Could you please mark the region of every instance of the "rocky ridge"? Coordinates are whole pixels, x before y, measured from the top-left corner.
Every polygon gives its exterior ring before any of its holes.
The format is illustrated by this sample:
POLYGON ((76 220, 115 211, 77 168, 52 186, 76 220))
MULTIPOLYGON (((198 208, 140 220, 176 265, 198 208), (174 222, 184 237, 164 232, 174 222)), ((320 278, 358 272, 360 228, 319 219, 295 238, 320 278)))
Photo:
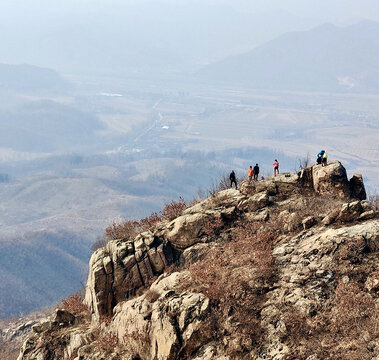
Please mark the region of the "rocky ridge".
POLYGON ((116 239, 95 252, 91 258, 85 298, 89 313, 76 314, 59 308, 52 317, 33 327, 33 333, 24 344, 18 360, 37 359, 49 360, 62 359, 232 359, 236 358, 257 359, 312 359, 333 358, 333 351, 364 352, 363 358, 372 359, 379 355, 378 331, 361 330, 364 341, 357 335, 351 340, 352 329, 347 336, 338 318, 339 304, 345 304, 344 291, 358 285, 357 292, 371 313, 361 319, 359 324, 377 320, 372 314, 378 314, 379 273, 377 268, 379 245, 379 225, 378 214, 365 199, 366 195, 361 175, 355 175, 349 181, 343 166, 337 160, 324 167, 317 165, 308 167, 297 174, 282 174, 266 181, 242 183, 239 190, 230 189, 218 192, 188 208, 174 220, 162 222, 133 239, 116 239), (271 249, 264 255, 273 259, 269 270, 260 268, 268 277, 256 276, 259 260, 249 259, 254 265, 244 264, 244 253, 232 269, 226 261, 218 269, 216 264, 223 256, 212 257, 212 250, 222 255, 233 242, 242 224, 249 224, 249 231, 270 233, 271 249), (247 279, 243 292, 231 294, 232 305, 218 301, 208 288, 202 286, 201 281, 206 282, 208 273, 196 274, 196 269, 205 269, 204 264, 208 266, 213 277, 212 267, 221 272, 225 268, 227 280, 237 288, 247 279), (254 313, 248 315, 259 331, 253 329, 242 336, 244 323, 235 304, 246 304, 240 300, 245 296, 248 301, 248 310, 254 301, 254 313), (326 334, 337 324, 336 334, 340 334, 338 348, 326 334), (312 341, 321 345, 310 347, 312 341), (215 263, 206 263, 214 259, 215 263))

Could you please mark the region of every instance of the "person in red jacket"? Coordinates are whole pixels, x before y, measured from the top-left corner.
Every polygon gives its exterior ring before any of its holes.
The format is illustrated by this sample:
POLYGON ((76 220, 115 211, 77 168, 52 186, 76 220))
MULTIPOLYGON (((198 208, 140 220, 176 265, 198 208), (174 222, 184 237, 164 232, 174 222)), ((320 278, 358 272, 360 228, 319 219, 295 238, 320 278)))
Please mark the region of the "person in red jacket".
POLYGON ((277 160, 276 158, 273 164, 274 168, 274 175, 275 177, 278 173, 279 175, 279 162, 277 160))

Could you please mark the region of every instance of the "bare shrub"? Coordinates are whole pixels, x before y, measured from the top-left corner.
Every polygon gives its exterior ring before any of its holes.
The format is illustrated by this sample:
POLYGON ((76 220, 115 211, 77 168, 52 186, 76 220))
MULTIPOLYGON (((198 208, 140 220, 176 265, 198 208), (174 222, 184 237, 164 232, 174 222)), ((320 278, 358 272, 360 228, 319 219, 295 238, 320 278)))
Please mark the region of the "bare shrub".
POLYGON ((102 323, 103 325, 108 326, 110 325, 113 319, 113 317, 109 315, 101 315, 99 320, 101 325, 102 323))
POLYGON ((368 200, 371 204, 372 205, 374 210, 377 211, 379 211, 379 196, 376 192, 376 190, 372 193, 368 194, 368 200))
POLYGON ((311 161, 310 153, 308 152, 307 151, 307 155, 303 157, 299 158, 296 159, 295 172, 297 172, 305 168, 310 165, 311 161))
POLYGON ((111 240, 120 239, 133 239, 140 233, 151 229, 154 225, 162 220, 158 214, 154 213, 147 217, 140 220, 128 220, 122 223, 118 223, 114 222, 110 226, 106 228, 105 233, 105 237, 106 243, 111 240))
POLYGON ((337 286, 334 297, 325 310, 313 317, 309 317, 290 307, 283 311, 289 342, 293 351, 287 359, 304 358, 314 353, 321 359, 340 360, 343 353, 343 360, 371 359, 373 347, 379 336, 379 315, 375 305, 375 301, 355 280, 347 283, 340 281, 337 286))
POLYGON ((374 320, 379 320, 379 317, 375 308, 375 303, 371 296, 366 292, 356 283, 352 281, 346 284, 341 281, 336 288, 336 298, 335 317, 331 329, 344 336, 353 334, 357 335, 368 329, 372 330, 373 335, 378 336, 379 334, 379 324, 374 320))
POLYGON ((162 215, 161 216, 156 213, 152 213, 149 217, 143 218, 139 220, 127 220, 120 223, 114 222, 106 228, 104 238, 99 239, 92 247, 94 250, 107 244, 110 240, 125 239, 133 240, 139 233, 150 230, 159 222, 163 220, 172 220, 179 216, 187 206, 183 198, 179 197, 179 201, 173 201, 165 206, 162 211, 162 215))
POLYGON ((119 344, 119 340, 116 334, 112 332, 107 332, 109 333, 101 334, 97 340, 97 345, 98 351, 102 354, 109 354, 113 352, 118 345, 119 344))
MULTIPOLYGON (((231 188, 231 180, 230 182, 229 174, 225 173, 221 175, 220 176, 220 177, 214 180, 213 180, 212 184, 208 190, 208 194, 211 196, 215 195, 217 192, 225 190, 231 188)), ((238 178, 236 178, 237 184, 241 181, 243 180, 238 178)))
POLYGON ((340 246, 340 247, 336 255, 336 260, 340 263, 344 261, 344 260, 348 260, 351 264, 355 264, 360 263, 361 259, 360 260, 362 253, 363 253, 366 246, 366 241, 362 238, 356 238, 352 240, 347 242, 346 242, 340 246))
POLYGON ((89 309, 87 305, 83 303, 83 298, 80 293, 76 293, 76 294, 68 296, 66 299, 62 300, 62 302, 61 306, 66 310, 70 312, 75 315, 78 315, 84 313, 89 313, 89 309))
POLYGON ((170 265, 165 267, 163 271, 166 274, 170 274, 177 270, 178 270, 178 266, 174 264, 172 264, 170 265))
POLYGON ((258 230, 252 225, 241 226, 234 231, 234 239, 230 242, 209 250, 206 257, 191 265, 190 270, 193 285, 210 299, 214 307, 214 313, 217 319, 218 326, 222 327, 224 322, 231 316, 237 328, 236 333, 242 343, 244 342, 258 341, 261 335, 260 323, 254 315, 259 312, 259 305, 262 300, 261 295, 273 275, 274 265, 272 253, 272 234, 258 230))
POLYGON ((138 233, 141 229, 139 222, 140 221, 132 220, 127 220, 126 222, 120 223, 113 222, 110 226, 106 228, 105 233, 105 235, 106 239, 110 240, 121 239, 133 239, 138 233))
MULTIPOLYGON (((225 190, 231 187, 231 182, 229 176, 226 174, 224 174, 220 177, 218 185, 218 190, 220 191, 225 190)), ((236 178, 237 182, 238 184, 238 180, 236 178)))
POLYGON ((187 206, 183 198, 181 196, 178 201, 171 201, 171 203, 165 205, 162 211, 162 219, 166 220, 171 221, 180 216, 187 206))
POLYGON ((148 358, 149 354, 150 347, 147 345, 151 343, 150 342, 149 334, 146 328, 145 331, 139 329, 129 332, 125 333, 123 337, 123 343, 128 352, 132 354, 133 359, 140 359, 140 358, 144 359, 148 358))
POLYGON ((204 222, 203 226, 202 227, 204 233, 210 237, 212 237, 219 234, 221 230, 224 226, 224 223, 221 217, 217 217, 219 218, 210 219, 204 222))
POLYGON ((329 334, 334 334, 327 339, 327 347, 329 358, 333 360, 340 359, 341 349, 343 349, 344 355, 344 359, 352 360, 365 359, 370 359, 372 354, 371 343, 378 339, 379 335, 379 315, 376 309, 374 299, 366 292, 362 288, 359 284, 353 281, 346 283, 340 281, 336 289, 335 302, 331 318, 330 324, 327 329, 329 334))

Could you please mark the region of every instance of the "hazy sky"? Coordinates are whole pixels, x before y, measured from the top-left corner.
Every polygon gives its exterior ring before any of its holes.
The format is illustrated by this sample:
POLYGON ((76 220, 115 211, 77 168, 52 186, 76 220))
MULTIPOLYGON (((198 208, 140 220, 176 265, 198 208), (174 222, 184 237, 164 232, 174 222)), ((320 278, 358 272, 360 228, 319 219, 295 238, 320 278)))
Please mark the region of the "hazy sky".
POLYGON ((124 67, 130 69, 146 61, 152 69, 167 67, 171 69, 176 65, 188 68, 219 60, 229 56, 246 52, 287 32, 308 30, 325 22, 331 22, 337 25, 349 25, 362 19, 370 19, 379 21, 379 0, 32 0, 0 0, 0 63, 27 63, 50 67, 67 72, 73 71, 79 67, 102 70, 117 67, 124 67))
MULTIPOLYGON (((47 9, 66 10, 70 10, 75 11, 75 8, 81 5, 90 7, 92 5, 115 6, 118 4, 128 5, 126 4, 143 4, 154 3, 155 6, 162 3, 169 3, 177 5, 185 5, 191 3, 227 4, 239 10, 255 12, 263 12, 279 10, 284 10, 300 16, 321 18, 330 21, 347 21, 357 18, 369 18, 379 21, 379 0, 153 0, 63 0, 35 0, 31 2, 30 0, 0 0, 0 9, 3 11, 10 11, 14 13, 28 9, 32 9, 38 12, 42 12, 47 9)), ((146 12, 149 6, 146 6, 146 12)), ((25 15, 28 15, 26 11, 25 15)))

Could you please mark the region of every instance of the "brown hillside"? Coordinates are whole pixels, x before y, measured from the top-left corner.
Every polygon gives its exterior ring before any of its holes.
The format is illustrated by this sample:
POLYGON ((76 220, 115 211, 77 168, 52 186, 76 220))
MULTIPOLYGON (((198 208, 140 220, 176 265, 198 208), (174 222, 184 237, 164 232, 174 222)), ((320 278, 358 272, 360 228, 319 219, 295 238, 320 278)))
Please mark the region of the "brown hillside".
POLYGON ((379 357, 379 271, 378 267, 379 237, 379 221, 377 212, 364 200, 366 196, 361 176, 355 175, 349 182, 344 168, 338 161, 325 166, 310 166, 298 174, 282 174, 266 181, 242 183, 239 190, 223 190, 183 210, 176 218, 151 224, 150 229, 135 236, 110 241, 92 255, 84 302, 87 308, 75 297, 71 297, 49 318, 34 326, 32 335, 25 341, 18 360, 141 359, 145 360, 162 359, 277 359, 375 359, 379 357))

